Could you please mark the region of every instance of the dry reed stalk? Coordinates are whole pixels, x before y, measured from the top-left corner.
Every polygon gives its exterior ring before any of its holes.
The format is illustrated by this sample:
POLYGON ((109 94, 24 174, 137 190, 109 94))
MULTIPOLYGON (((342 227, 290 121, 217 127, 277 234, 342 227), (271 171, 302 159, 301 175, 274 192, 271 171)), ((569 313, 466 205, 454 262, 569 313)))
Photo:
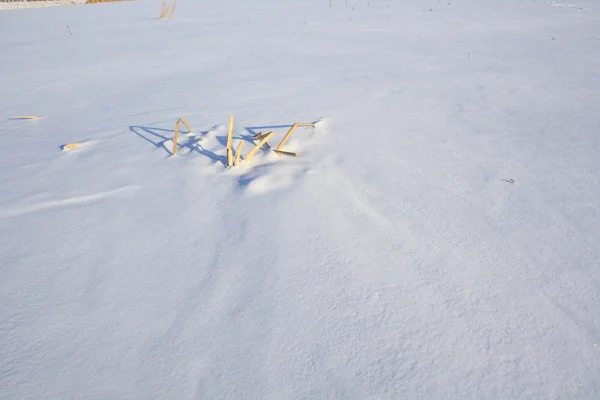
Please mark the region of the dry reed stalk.
POLYGON ((187 123, 183 118, 179 118, 176 123, 175 127, 173 143, 172 155, 176 155, 177 150, 178 140, 179 127, 180 123, 184 123, 182 124, 188 129, 188 133, 191 133, 192 131, 190 127, 187 123))
POLYGON ((159 19, 168 19, 173 18, 173 15, 177 5, 177 0, 173 0, 173 4, 169 4, 169 0, 162 0, 161 11, 159 17, 159 19))
POLYGON ((294 123, 290 129, 279 144, 276 149, 280 150, 287 141, 296 128, 302 126, 307 126, 314 127, 314 124, 310 123, 294 123))
POLYGON ((274 133, 275 132, 271 131, 263 137, 263 138, 248 154, 245 158, 246 161, 249 161, 252 157, 266 142, 274 133))
POLYGON ((241 139, 236 149, 236 153, 234 162, 234 166, 235 166, 239 165, 241 153, 241 150, 243 142, 241 139))
POLYGON ((230 115, 228 125, 228 132, 226 145, 227 165, 228 166, 232 166, 233 164, 232 143, 232 134, 234 121, 234 117, 230 115))

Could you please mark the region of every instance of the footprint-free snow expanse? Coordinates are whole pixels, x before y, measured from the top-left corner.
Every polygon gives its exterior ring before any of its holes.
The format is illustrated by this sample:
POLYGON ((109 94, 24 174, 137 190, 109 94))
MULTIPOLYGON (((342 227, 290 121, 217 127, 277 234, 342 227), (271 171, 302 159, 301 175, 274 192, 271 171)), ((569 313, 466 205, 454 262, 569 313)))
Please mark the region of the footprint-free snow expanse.
POLYGON ((179 0, 175 20, 157 21, 159 0, 0 12, 0 399, 600 399, 600 2, 591 0, 568 4, 529 0, 483 1, 359 0, 334 0, 331 9, 327 0, 179 0), (302 154, 296 159, 261 150, 248 164, 224 170, 226 127, 229 115, 235 115, 234 145, 260 131, 276 130, 275 145, 293 122, 320 122, 315 129, 299 128, 285 148, 302 154), (193 135, 180 134, 178 155, 169 156, 174 124, 182 116, 193 128, 193 135), (39 115, 39 120, 12 120, 14 115, 39 115), (76 142, 83 145, 64 152, 60 146, 76 142))

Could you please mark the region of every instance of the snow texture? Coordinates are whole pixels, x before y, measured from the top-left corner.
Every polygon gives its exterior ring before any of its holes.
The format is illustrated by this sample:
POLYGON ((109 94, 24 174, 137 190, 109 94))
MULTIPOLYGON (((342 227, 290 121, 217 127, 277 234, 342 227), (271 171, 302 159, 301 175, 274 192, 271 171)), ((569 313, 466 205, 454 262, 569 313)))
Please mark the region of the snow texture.
POLYGON ((175 19, 158 21, 158 0, 0 12, 0 188, 0 399, 599 399, 600 391, 600 3, 594 0, 565 4, 533 0, 478 1, 364 0, 291 0, 179 0, 175 19), (252 148, 252 134, 275 130, 274 146, 294 122, 319 122, 315 128, 298 128, 284 149, 301 153, 299 158, 279 156, 263 148, 250 162, 229 170, 224 167, 227 118, 235 115, 234 145, 244 140, 243 155, 252 148), (194 130, 180 133, 178 155, 170 154, 176 118, 184 117, 194 130), (38 115, 38 120, 12 120, 15 115, 38 115))

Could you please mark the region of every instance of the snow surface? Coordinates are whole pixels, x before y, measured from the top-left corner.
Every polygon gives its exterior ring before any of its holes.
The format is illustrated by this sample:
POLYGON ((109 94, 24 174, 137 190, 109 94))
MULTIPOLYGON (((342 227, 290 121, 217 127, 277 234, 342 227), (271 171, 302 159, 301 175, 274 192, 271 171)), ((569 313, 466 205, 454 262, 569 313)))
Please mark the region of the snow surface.
POLYGON ((157 21, 159 1, 146 1, 0 12, 0 277, 0 399, 599 399, 600 389, 600 2, 590 0, 567 4, 530 0, 482 1, 361 0, 335 1, 319 0, 179 0, 175 20, 157 21), (298 128, 285 150, 301 152, 300 158, 280 157, 263 150, 245 166, 224 170, 226 124, 229 114, 235 115, 234 144, 277 126, 275 145, 292 123, 320 121, 316 128, 298 128), (194 133, 180 135, 178 156, 168 153, 176 118, 185 117, 194 133), (14 115, 39 115, 38 121, 12 120, 14 115), (84 145, 62 152, 61 145, 78 142, 84 145))

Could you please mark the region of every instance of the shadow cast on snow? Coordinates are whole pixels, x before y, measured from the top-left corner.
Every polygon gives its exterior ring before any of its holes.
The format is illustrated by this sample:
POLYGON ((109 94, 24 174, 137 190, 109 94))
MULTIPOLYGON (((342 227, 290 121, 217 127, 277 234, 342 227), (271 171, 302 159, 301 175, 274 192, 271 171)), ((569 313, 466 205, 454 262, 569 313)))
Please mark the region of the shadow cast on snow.
MULTIPOLYGON (((164 148, 169 155, 172 153, 165 147, 165 143, 173 139, 174 130, 170 129, 158 128, 139 126, 130 126, 129 129, 134 134, 157 148, 164 148)), ((183 148, 187 149, 191 152, 196 152, 207 157, 215 162, 219 162, 225 165, 227 161, 226 156, 220 156, 213 152, 203 147, 199 139, 197 140, 190 140, 184 144, 178 143, 178 148, 183 148)), ((254 136, 258 133, 277 129, 292 128, 291 124, 283 125, 255 126, 242 128, 249 134, 236 134, 233 139, 243 140, 254 145, 254 136)), ((226 135, 216 135, 215 138, 220 144, 225 147, 227 143, 227 136, 226 135)), ((200 132, 200 136, 205 136, 219 126, 215 126, 209 131, 200 132)))
MULTIPOLYGON (((169 129, 157 128, 138 126, 129 126, 130 131, 142 139, 158 148, 164 148, 169 155, 172 153, 165 147, 165 143, 172 140, 173 138, 174 131, 169 129), (167 134, 170 136, 165 136, 167 134)), ((213 161, 216 162, 226 163, 226 157, 217 155, 217 154, 203 147, 201 143, 201 139, 193 139, 188 141, 185 143, 178 143, 178 148, 188 149, 191 152, 196 152, 207 157, 213 161)), ((205 136, 208 132, 200 132, 200 135, 205 136)))

